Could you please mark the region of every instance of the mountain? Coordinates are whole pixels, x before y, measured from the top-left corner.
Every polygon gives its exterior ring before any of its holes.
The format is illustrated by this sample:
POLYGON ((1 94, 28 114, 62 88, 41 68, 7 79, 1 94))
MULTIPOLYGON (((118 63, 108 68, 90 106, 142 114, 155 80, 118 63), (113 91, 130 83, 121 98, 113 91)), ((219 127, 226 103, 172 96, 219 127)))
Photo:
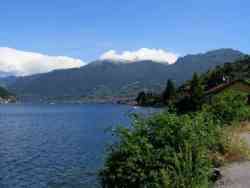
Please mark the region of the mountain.
POLYGON ((8 72, 0 71, 0 78, 3 78, 13 76, 15 74, 8 72))
POLYGON ((204 79, 206 81, 205 86, 209 87, 208 88, 212 86, 217 84, 216 81, 221 80, 219 81, 224 80, 220 78, 224 77, 227 80, 232 81, 239 80, 243 80, 249 82, 250 80, 250 56, 245 56, 245 58, 241 58, 241 59, 233 63, 228 64, 224 64, 224 66, 219 67, 212 70, 202 75, 201 75, 204 79))
POLYGON ((7 87, 12 84, 17 80, 17 77, 10 75, 12 76, 5 76, 7 77, 3 76, 2 78, 0 75, 0 86, 5 87, 7 87))
POLYGON ((96 61, 80 68, 53 71, 48 73, 16 78, 14 81, 7 83, 9 89, 20 96, 24 96, 60 98, 70 97, 74 98, 85 97, 93 97, 95 98, 107 96, 135 96, 140 90, 150 90, 160 92, 165 85, 167 79, 174 79, 178 85, 191 78, 191 77, 194 72, 203 73, 218 65, 222 65, 227 62, 233 62, 245 56, 243 53, 232 49, 221 49, 202 54, 192 55, 188 55, 178 59, 176 63, 171 65, 149 61, 143 61, 128 63, 107 61, 96 61))

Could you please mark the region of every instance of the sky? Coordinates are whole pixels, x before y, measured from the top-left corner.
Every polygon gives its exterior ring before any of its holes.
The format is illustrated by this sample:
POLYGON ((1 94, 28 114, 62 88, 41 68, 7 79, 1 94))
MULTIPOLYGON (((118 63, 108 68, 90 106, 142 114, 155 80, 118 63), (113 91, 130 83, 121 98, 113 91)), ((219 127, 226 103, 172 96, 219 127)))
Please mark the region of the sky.
MULTIPOLYGON (((71 67, 72 60, 76 62, 76 66, 82 65, 94 60, 107 57, 131 60, 138 58, 146 58, 154 56, 159 56, 166 59, 172 63, 176 57, 221 48, 234 48, 246 53, 250 53, 250 47, 249 43, 250 35, 250 14, 249 10, 250 4, 249 0, 161 0, 44 0, 40 1, 28 0, 10 0, 1 2, 0 9, 0 72, 1 70, 1 56, 8 47, 12 52, 16 50, 26 53, 30 52, 47 57, 54 58, 74 58, 67 61, 61 61, 70 66, 62 66, 62 68, 71 67)), ((24 75, 30 73, 25 73, 19 70, 14 70, 24 75)), ((36 63, 32 57, 30 63, 36 63)), ((11 63, 9 59, 7 64, 9 67, 11 63)), ((43 62, 43 58, 38 61, 43 62)))

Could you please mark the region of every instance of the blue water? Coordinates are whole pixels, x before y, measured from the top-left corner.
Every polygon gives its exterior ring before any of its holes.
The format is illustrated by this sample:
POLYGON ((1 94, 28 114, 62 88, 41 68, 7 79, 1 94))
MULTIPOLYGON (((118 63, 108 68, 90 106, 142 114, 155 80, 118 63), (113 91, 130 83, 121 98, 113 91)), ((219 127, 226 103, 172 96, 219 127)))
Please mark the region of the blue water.
POLYGON ((129 115, 134 112, 142 112, 144 109, 135 109, 129 106, 100 104, 78 105, 25 105, 21 105, 0 105, 0 187, 3 188, 63 188, 77 188, 98 187, 96 177, 96 172, 103 164, 107 147, 114 139, 111 134, 111 129, 121 124, 127 127, 130 123, 129 115))

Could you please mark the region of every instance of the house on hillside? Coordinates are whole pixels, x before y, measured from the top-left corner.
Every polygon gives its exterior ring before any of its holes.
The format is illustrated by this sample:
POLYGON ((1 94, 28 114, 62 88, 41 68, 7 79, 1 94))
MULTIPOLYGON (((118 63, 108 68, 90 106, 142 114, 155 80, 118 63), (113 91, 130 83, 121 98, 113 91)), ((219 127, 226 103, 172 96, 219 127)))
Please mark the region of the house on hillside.
POLYGON ((209 100, 210 101, 213 96, 226 91, 229 90, 233 90, 242 92, 247 94, 248 96, 248 102, 250 105, 250 83, 248 81, 244 80, 234 80, 236 81, 228 82, 224 83, 210 89, 205 92, 205 98, 209 100))

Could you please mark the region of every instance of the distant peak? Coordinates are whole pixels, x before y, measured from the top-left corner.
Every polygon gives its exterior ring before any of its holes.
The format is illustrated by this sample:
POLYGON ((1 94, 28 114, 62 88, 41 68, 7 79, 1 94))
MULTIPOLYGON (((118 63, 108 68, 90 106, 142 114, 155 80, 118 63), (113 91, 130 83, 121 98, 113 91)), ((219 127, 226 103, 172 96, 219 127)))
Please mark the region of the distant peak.
POLYGON ((203 53, 194 54, 190 54, 182 57, 177 60, 177 63, 188 63, 186 62, 195 63, 202 63, 202 64, 206 63, 210 63, 225 62, 223 63, 229 62, 233 62, 239 59, 244 56, 246 55, 237 50, 230 48, 220 48, 222 49, 217 49, 208 51, 203 53))
POLYGON ((231 48, 222 48, 220 49, 211 50, 205 53, 205 54, 218 53, 239 53, 244 54, 238 50, 231 48))
POLYGON ((221 49, 210 50, 205 52, 194 54, 188 54, 182 57, 181 58, 189 56, 199 56, 213 54, 223 54, 228 53, 228 54, 232 53, 235 54, 239 54, 243 55, 244 54, 240 51, 235 49, 229 48, 219 48, 221 49))

